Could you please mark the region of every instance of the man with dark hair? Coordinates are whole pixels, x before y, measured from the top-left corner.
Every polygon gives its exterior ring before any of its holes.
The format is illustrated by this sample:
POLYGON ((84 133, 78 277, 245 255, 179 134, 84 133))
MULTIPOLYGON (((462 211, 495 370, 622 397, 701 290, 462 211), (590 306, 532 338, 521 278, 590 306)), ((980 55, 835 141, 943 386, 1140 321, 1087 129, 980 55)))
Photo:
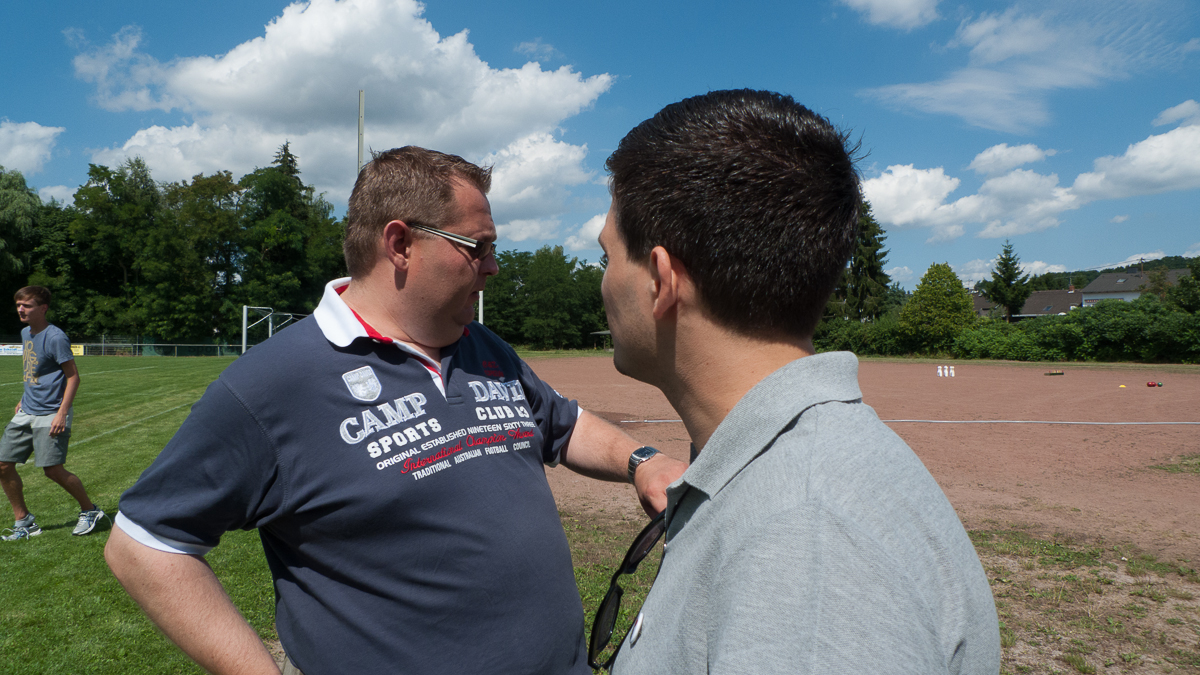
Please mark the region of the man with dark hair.
POLYGON ((665 489, 686 466, 661 454, 629 471, 638 443, 542 383, 506 344, 473 319, 473 303, 498 268, 494 255, 496 232, 486 196, 491 174, 458 157, 407 146, 380 154, 361 170, 350 200, 345 250, 351 277, 330 282, 315 313, 240 357, 208 390, 168 446, 123 498, 105 556, 120 582, 161 629, 203 667, 214 673, 278 673, 270 655, 231 603, 202 557, 227 530, 258 528, 276 584, 276 627, 288 656, 284 673, 588 673, 582 613, 569 551, 543 466, 558 463, 607 481, 632 478, 645 508, 655 513, 666 505, 665 489))
POLYGON ((852 250, 861 194, 846 137, 822 118, 780 94, 744 90, 714 92, 672 104, 631 131, 610 158, 612 204, 600 240, 608 259, 602 287, 619 371, 659 387, 681 416, 693 442, 693 463, 669 489, 665 518, 668 547, 659 574, 614 663, 615 673, 997 673, 1000 664, 998 624, 987 578, 955 511, 914 453, 862 402, 852 353, 815 354, 811 338, 824 306, 852 250))
POLYGON ((26 540, 43 532, 25 503, 22 480, 15 465, 25 463, 32 453, 46 476, 59 485, 79 503, 80 511, 73 534, 79 536, 91 533, 105 514, 91 500, 79 478, 65 467, 72 417, 72 404, 81 381, 69 340, 63 331, 48 322, 46 316, 51 300, 50 290, 42 286, 28 286, 17 291, 14 297, 20 321, 28 325, 22 329, 24 393, 14 410, 14 415, 0 439, 0 481, 14 511, 15 525, 0 540, 7 541, 26 540))

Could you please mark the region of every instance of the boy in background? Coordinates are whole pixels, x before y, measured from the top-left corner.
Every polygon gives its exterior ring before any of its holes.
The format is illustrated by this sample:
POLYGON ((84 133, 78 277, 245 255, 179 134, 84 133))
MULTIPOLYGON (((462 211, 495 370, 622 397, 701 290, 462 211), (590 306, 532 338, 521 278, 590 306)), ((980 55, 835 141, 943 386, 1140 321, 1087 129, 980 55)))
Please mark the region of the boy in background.
POLYGON ((58 484, 78 501, 81 510, 73 535, 89 534, 105 514, 90 499, 80 479, 64 467, 70 433, 72 404, 81 381, 71 350, 70 341, 62 330, 49 323, 46 316, 51 298, 50 290, 40 286, 28 286, 17 291, 14 297, 20 320, 28 326, 22 330, 24 393, 0 439, 0 481, 13 509, 15 521, 10 533, 0 538, 5 542, 26 539, 43 533, 24 501, 22 481, 15 465, 26 463, 31 453, 46 476, 58 484))

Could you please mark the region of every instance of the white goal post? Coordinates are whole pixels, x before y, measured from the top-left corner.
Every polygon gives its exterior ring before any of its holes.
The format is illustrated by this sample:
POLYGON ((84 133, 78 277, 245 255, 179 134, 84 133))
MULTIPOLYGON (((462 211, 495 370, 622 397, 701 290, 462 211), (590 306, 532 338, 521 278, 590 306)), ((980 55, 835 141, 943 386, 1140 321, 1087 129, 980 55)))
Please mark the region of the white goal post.
POLYGON ((268 339, 273 335, 275 330, 280 329, 295 321, 308 316, 308 314, 301 314, 285 312, 278 312, 270 307, 259 307, 243 305, 242 312, 242 335, 241 354, 245 353, 248 347, 247 340, 248 329, 267 321, 268 339), (249 323, 249 315, 251 311, 263 315, 252 323, 249 323))

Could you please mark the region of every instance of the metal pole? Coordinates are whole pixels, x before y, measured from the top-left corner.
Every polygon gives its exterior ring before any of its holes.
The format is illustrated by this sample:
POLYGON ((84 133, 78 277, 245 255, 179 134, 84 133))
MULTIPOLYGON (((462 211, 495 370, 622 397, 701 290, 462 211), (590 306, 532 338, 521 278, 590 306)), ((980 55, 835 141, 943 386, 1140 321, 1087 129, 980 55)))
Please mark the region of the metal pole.
POLYGON ((268 316, 268 336, 269 338, 273 336, 273 313, 268 316))
POLYGON ((359 103, 358 126, 358 171, 361 172, 364 156, 364 126, 365 104, 365 90, 359 90, 359 103))
POLYGON ((247 348, 247 335, 248 307, 243 304, 242 319, 242 338, 241 353, 244 354, 247 348))

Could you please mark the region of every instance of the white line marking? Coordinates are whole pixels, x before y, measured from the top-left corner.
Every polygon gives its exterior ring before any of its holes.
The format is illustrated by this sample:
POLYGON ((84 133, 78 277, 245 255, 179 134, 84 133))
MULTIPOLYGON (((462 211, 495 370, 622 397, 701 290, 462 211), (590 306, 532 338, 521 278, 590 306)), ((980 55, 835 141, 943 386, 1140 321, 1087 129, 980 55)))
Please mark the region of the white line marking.
MULTIPOLYGON (((128 369, 121 369, 106 371, 99 371, 95 372, 81 371, 81 376, 85 373, 90 376, 98 375, 102 374, 119 373, 151 369, 157 368, 157 366, 146 366, 148 367, 143 367, 128 369)), ((16 382, 0 383, 0 386, 6 386, 23 385, 23 381, 18 381, 16 382)))
POLYGON ((683 421, 679 420, 664 419, 656 420, 645 420, 623 420, 619 423, 680 423, 683 421))
POLYGON ((77 446, 91 441, 140 423, 152 419, 183 407, 193 405, 194 402, 185 403, 126 424, 79 441, 70 442, 72 446, 77 446))

